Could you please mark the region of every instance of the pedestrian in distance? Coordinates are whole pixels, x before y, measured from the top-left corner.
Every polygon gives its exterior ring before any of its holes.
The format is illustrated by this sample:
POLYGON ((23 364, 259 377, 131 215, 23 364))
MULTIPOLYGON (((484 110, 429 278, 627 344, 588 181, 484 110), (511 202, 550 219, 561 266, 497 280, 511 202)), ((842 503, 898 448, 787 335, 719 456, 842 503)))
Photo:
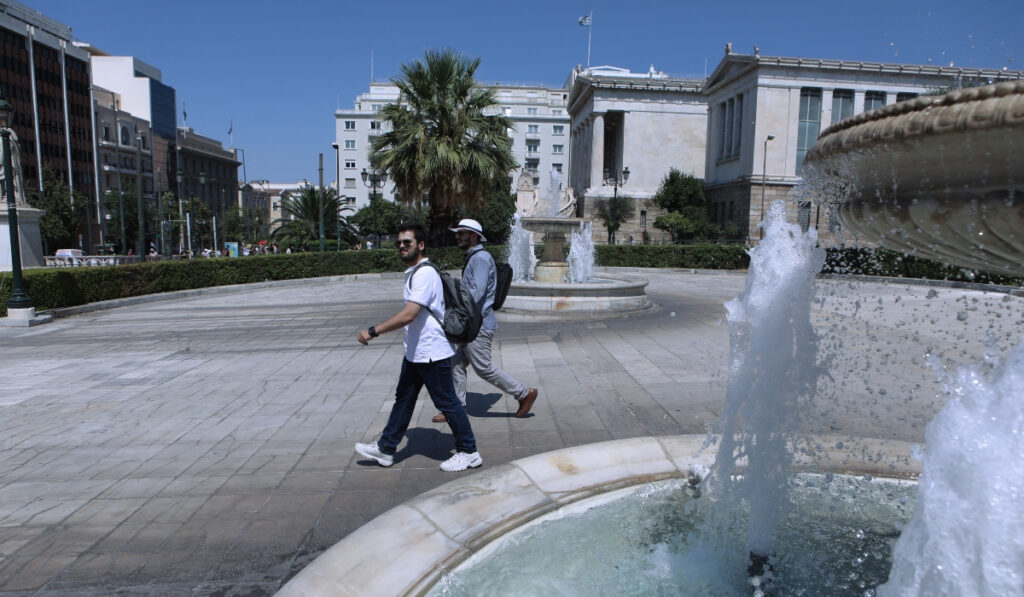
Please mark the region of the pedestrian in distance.
MULTIPOLYGON (((515 416, 521 419, 529 413, 538 395, 538 389, 527 387, 492 363, 492 344, 498 327, 493 308, 497 286, 497 268, 493 257, 484 249, 483 244, 486 240, 479 222, 472 219, 462 219, 456 228, 450 229, 456 233, 457 246, 466 252, 466 265, 462 273, 461 284, 468 289, 480 308, 483 318, 479 333, 474 340, 459 348, 454 358, 453 372, 455 389, 461 404, 466 405, 467 368, 470 364, 480 378, 517 399, 518 406, 515 416)), ((446 422, 446 416, 443 412, 431 418, 433 422, 446 422)))
POLYGON ((361 455, 385 467, 389 467, 410 423, 419 391, 425 386, 435 407, 444 414, 455 440, 455 454, 440 465, 441 470, 455 472, 481 466, 482 462, 468 417, 455 392, 452 371, 452 358, 455 354, 455 348, 446 336, 439 321, 444 319, 445 303, 441 279, 434 267, 422 267, 428 260, 425 254, 426 231, 419 224, 401 224, 396 245, 400 257, 409 267, 405 271, 403 289, 404 307, 384 322, 359 332, 356 339, 364 346, 382 333, 404 328, 404 355, 396 391, 396 398, 387 423, 379 439, 372 443, 357 443, 354 448, 361 455))

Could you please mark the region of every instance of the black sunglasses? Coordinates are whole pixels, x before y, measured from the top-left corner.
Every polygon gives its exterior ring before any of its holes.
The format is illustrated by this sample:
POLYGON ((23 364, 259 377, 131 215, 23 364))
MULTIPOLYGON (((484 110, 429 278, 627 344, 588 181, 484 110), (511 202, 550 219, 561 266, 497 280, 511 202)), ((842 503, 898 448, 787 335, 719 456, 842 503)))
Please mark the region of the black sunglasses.
POLYGON ((394 243, 396 248, 399 248, 403 246, 410 247, 416 242, 412 239, 404 239, 402 240, 398 240, 394 243))

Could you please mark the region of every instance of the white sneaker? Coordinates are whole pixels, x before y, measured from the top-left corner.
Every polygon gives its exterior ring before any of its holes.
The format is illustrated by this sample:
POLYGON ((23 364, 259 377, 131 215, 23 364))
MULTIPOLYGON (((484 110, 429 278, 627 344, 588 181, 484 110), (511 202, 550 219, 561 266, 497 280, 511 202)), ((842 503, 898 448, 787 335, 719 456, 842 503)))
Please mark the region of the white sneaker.
POLYGON ((389 467, 393 464, 394 456, 390 454, 386 454, 380 451, 376 442, 367 444, 365 443, 356 443, 355 448, 356 452, 365 457, 374 460, 383 467, 389 467))
POLYGON ((460 452, 456 452, 452 457, 443 462, 440 466, 441 470, 449 472, 457 472, 466 470, 468 468, 474 468, 482 466, 482 459, 479 452, 468 453, 460 452))

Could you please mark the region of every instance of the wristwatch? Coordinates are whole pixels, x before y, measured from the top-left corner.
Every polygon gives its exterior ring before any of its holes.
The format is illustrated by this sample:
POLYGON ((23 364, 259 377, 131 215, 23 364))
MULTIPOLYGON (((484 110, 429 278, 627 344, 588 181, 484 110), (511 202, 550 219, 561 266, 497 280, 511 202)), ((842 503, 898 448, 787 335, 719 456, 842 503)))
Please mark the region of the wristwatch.
POLYGON ((375 326, 370 326, 367 331, 371 338, 374 338, 379 336, 375 328, 375 326))

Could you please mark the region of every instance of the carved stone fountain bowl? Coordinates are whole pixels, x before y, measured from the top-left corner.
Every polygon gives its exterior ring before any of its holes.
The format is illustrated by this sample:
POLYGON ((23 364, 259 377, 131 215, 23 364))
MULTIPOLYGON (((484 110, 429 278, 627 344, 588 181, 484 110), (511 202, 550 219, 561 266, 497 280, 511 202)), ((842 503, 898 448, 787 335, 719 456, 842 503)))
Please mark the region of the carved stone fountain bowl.
POLYGON ((851 117, 826 129, 806 155, 804 165, 809 186, 828 202, 834 202, 844 232, 890 249, 973 269, 1014 276, 1024 276, 1024 193, 1024 162, 1019 155, 1024 148, 1024 81, 1013 81, 952 92, 944 96, 922 97, 851 117))

